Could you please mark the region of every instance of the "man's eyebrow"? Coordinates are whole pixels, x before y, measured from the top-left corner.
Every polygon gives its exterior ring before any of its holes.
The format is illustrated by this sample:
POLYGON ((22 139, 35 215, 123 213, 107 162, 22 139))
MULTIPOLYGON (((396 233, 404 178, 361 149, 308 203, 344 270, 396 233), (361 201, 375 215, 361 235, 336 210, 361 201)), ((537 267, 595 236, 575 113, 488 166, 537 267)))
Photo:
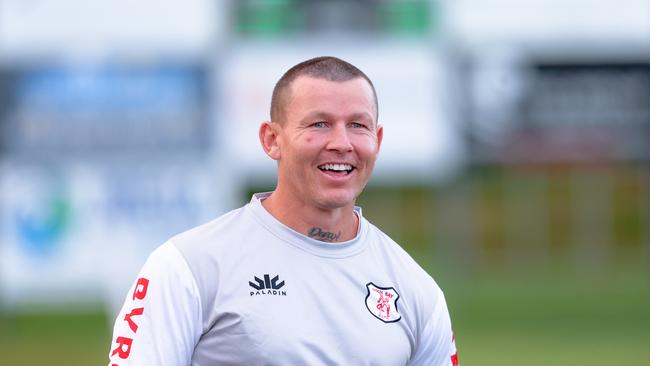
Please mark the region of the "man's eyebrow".
POLYGON ((360 112, 362 113, 358 113, 352 114, 349 118, 349 119, 354 120, 367 120, 372 122, 373 120, 373 118, 371 114, 364 112, 360 112))
POLYGON ((306 115, 306 116, 300 121, 304 123, 307 122, 314 122, 315 120, 324 119, 326 120, 331 118, 333 116, 330 114, 325 112, 319 111, 314 111, 316 112, 311 112, 306 115))
MULTIPOLYGON (((332 114, 326 112, 320 111, 316 111, 307 114, 302 120, 302 122, 307 122, 322 119, 328 120, 334 117, 332 114)), ((366 112, 355 113, 349 116, 345 118, 348 120, 355 120, 368 121, 372 122, 374 120, 371 114, 366 112)))

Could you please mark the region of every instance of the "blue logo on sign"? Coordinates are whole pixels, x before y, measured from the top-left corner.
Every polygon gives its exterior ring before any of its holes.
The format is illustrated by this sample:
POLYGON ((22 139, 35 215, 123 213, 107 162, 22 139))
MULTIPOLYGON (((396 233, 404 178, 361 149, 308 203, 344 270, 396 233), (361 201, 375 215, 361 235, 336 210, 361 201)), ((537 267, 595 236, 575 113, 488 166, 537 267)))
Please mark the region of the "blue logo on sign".
POLYGON ((16 230, 21 242, 30 253, 42 255, 50 254, 61 240, 69 224, 70 210, 70 206, 63 196, 59 195, 52 195, 37 203, 35 207, 25 208, 16 213, 15 218, 16 230))

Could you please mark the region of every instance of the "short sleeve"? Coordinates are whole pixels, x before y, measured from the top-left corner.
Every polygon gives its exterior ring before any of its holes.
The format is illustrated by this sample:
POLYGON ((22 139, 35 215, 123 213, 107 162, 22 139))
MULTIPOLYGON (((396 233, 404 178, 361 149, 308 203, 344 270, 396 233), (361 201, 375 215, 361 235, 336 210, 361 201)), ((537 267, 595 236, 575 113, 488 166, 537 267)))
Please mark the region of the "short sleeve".
POLYGON ((182 255, 170 241, 158 248, 150 255, 126 297, 124 304, 115 322, 111 347, 109 353, 109 366, 144 365, 176 366, 183 365, 190 365, 193 351, 202 333, 202 321, 201 302, 197 286, 191 271, 182 255))
POLYGON ((442 291, 438 289, 438 294, 433 312, 419 332, 416 350, 408 366, 458 366, 458 362, 454 336, 453 336, 450 318, 445 299, 442 291))

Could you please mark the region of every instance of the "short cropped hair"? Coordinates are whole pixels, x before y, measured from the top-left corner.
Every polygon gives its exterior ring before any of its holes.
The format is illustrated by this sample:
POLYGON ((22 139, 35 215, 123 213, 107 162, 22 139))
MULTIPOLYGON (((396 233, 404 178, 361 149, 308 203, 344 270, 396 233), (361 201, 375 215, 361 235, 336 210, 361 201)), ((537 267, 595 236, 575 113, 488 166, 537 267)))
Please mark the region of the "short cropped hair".
POLYGON ((284 109, 286 105, 290 86, 299 76, 306 76, 314 78, 337 82, 347 81, 358 78, 362 78, 366 80, 372 89, 375 106, 376 117, 378 114, 378 103, 376 91, 372 82, 365 73, 353 65, 345 61, 335 57, 327 56, 323 56, 310 59, 302 62, 292 67, 279 79, 274 88, 271 101, 271 108, 270 112, 271 120, 275 122, 283 122, 284 113, 284 109))

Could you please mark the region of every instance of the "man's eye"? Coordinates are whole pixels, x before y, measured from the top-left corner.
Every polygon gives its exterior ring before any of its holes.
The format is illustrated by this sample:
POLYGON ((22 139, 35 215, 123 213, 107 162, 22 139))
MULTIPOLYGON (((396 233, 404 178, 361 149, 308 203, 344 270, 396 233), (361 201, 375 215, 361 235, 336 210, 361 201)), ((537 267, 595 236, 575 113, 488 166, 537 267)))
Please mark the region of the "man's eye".
POLYGON ((326 127, 326 123, 322 121, 318 121, 320 122, 316 122, 311 126, 318 128, 322 128, 326 127))
POLYGON ((362 124, 357 122, 353 122, 349 125, 353 128, 362 128, 365 126, 362 124))

